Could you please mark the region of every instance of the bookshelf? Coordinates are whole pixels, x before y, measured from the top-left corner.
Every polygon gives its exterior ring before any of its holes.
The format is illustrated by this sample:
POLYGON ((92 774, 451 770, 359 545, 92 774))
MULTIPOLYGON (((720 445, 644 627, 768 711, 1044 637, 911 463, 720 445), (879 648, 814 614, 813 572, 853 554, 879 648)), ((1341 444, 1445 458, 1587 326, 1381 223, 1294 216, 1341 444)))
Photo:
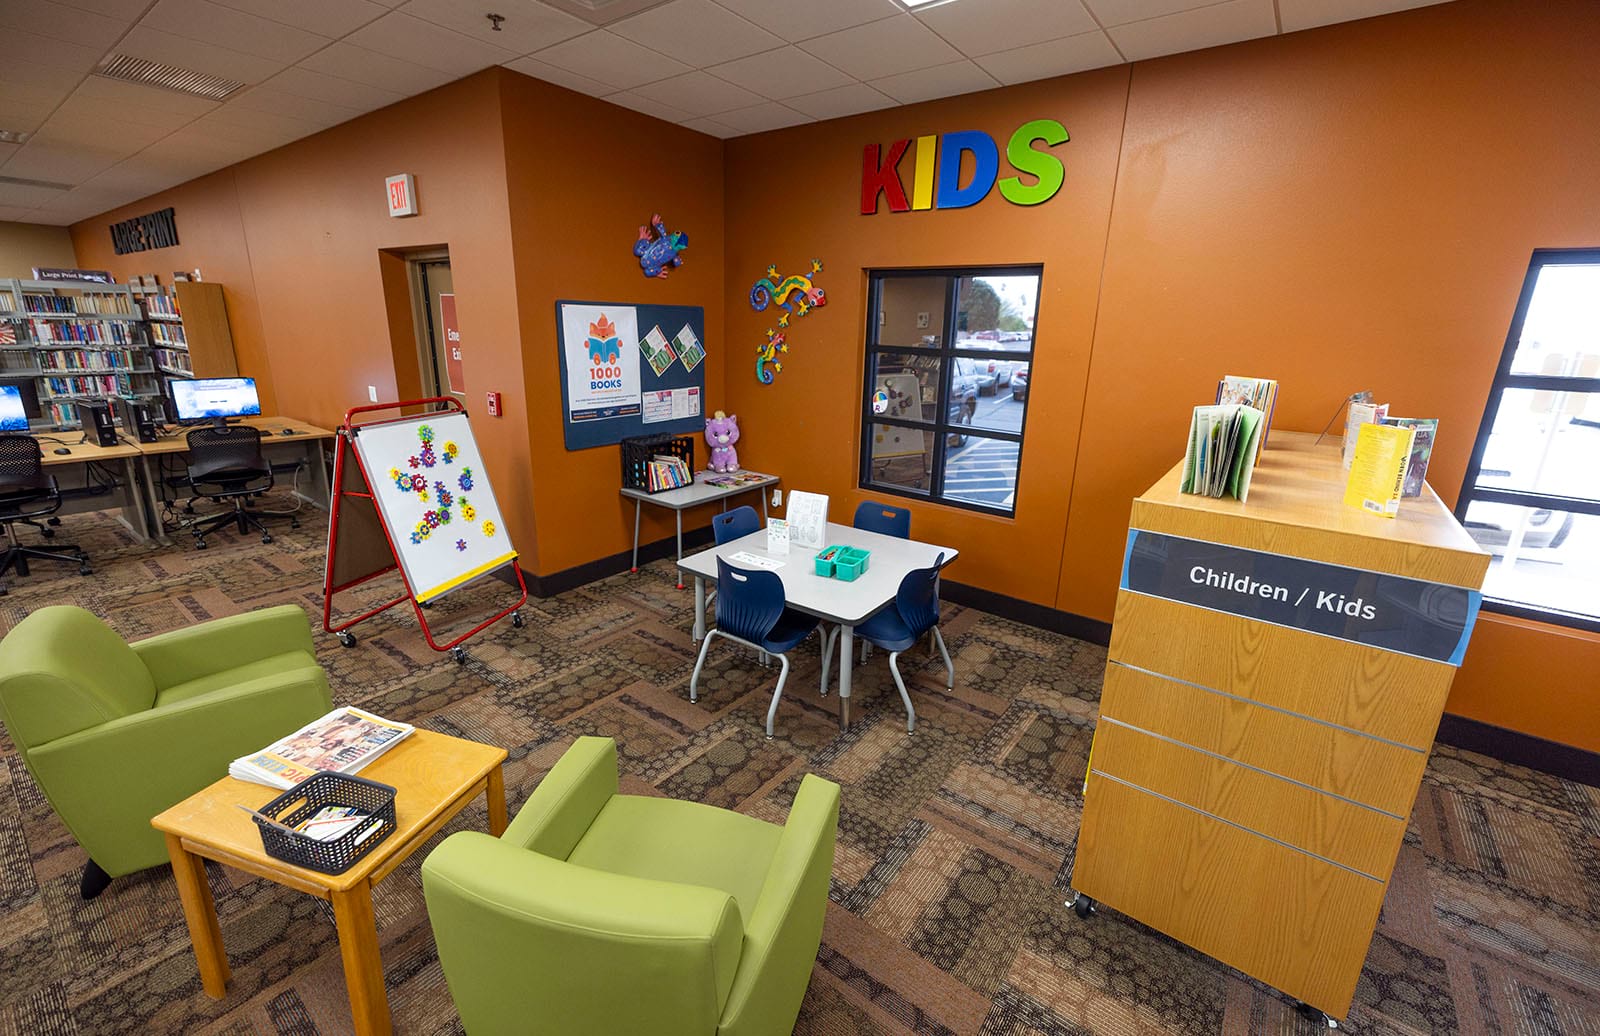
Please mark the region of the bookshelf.
POLYGON ((137 287, 133 289, 143 306, 155 365, 163 378, 208 378, 237 376, 238 370, 222 287, 217 283, 180 281, 166 288, 137 287))
POLYGON ((142 311, 130 286, 81 281, 36 281, 13 279, 0 281, 0 381, 23 387, 33 429, 58 430, 79 428, 77 404, 85 399, 119 397, 134 399, 159 398, 161 391, 142 311))

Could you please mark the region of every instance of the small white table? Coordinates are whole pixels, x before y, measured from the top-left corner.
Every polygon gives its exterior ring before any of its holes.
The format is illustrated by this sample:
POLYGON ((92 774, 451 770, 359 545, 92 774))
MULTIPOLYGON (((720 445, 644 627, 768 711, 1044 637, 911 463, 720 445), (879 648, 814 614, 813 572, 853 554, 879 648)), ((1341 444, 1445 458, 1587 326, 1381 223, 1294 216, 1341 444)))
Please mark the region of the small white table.
MULTIPOLYGON (((747 492, 761 491, 781 481, 778 476, 746 471, 720 473, 707 470, 696 473, 694 484, 652 494, 639 489, 621 488, 621 495, 634 499, 636 507, 632 555, 630 570, 636 573, 642 505, 647 503, 674 511, 676 520, 676 559, 681 563, 683 559, 682 551, 683 511, 700 505, 721 501, 726 512, 728 499, 747 492), (761 480, 734 486, 717 486, 707 484, 705 480, 728 475, 758 475, 761 480)), ((767 517, 767 495, 761 492, 763 526, 767 517)), ((676 588, 683 589, 681 578, 676 588)))
POLYGON ((841 626, 839 666, 840 727, 847 730, 849 723, 854 628, 893 602, 902 580, 908 572, 932 566, 942 552, 945 566, 959 557, 957 549, 889 536, 829 522, 826 545, 850 545, 870 550, 869 570, 852 582, 816 575, 814 559, 819 550, 791 546, 789 555, 775 555, 767 552, 765 529, 679 560, 678 569, 694 577, 696 623, 692 634, 696 643, 705 636, 705 583, 716 581, 718 556, 737 566, 730 556, 741 551, 785 563, 775 571, 783 583, 787 606, 841 626))

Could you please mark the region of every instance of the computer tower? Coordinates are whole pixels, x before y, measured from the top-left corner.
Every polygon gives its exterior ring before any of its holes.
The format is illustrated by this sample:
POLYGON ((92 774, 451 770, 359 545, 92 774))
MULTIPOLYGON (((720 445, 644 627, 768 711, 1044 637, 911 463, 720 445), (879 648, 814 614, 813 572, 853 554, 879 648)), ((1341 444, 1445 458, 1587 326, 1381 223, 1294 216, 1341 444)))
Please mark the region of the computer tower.
POLYGON ((85 400, 79 402, 77 406, 82 428, 89 440, 107 447, 117 445, 118 439, 113 414, 110 404, 104 400, 85 400))
POLYGON ((157 427, 161 414, 155 407, 147 403, 118 397, 116 401, 116 409, 126 434, 141 443, 153 443, 157 441, 157 427))

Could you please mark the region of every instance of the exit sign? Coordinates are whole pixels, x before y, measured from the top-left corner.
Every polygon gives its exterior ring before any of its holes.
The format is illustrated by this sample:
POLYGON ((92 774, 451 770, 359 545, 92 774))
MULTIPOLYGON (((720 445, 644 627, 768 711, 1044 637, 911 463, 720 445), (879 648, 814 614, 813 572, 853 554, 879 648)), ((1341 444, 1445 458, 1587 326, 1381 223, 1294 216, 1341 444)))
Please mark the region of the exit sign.
POLYGON ((416 197, 414 175, 407 173, 386 177, 386 190, 389 213, 390 217, 403 217, 417 215, 419 211, 416 197))

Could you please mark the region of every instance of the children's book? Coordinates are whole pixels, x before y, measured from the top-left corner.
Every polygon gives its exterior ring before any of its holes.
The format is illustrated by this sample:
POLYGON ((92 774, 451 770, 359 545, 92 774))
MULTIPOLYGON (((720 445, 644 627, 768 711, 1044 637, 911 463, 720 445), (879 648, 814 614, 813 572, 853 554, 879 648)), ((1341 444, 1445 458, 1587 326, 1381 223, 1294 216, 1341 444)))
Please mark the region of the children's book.
POLYGON ((1275 380, 1229 375, 1219 381, 1216 401, 1218 405, 1240 404, 1250 406, 1260 411, 1265 415, 1258 449, 1265 446, 1275 412, 1275 402, 1279 383, 1275 380))
POLYGON ((1181 492, 1212 497, 1230 496, 1243 502, 1247 496, 1265 427, 1265 415, 1257 408, 1240 404, 1195 407, 1193 415, 1181 484, 1181 492))
POLYGON ((1342 447, 1342 462, 1345 470, 1350 471, 1358 438, 1358 431, 1361 425, 1367 423, 1380 423, 1388 414, 1388 404, 1378 404, 1352 401, 1349 405, 1342 447))
POLYGON ((1413 428, 1415 434, 1407 466, 1403 492, 1403 498, 1412 498, 1421 496, 1436 434, 1438 420, 1390 417, 1385 417, 1381 424, 1413 428))
POLYGON ((1413 428, 1364 422, 1358 428, 1352 462, 1343 501, 1348 506, 1388 518, 1394 518, 1398 512, 1415 432, 1413 428))

